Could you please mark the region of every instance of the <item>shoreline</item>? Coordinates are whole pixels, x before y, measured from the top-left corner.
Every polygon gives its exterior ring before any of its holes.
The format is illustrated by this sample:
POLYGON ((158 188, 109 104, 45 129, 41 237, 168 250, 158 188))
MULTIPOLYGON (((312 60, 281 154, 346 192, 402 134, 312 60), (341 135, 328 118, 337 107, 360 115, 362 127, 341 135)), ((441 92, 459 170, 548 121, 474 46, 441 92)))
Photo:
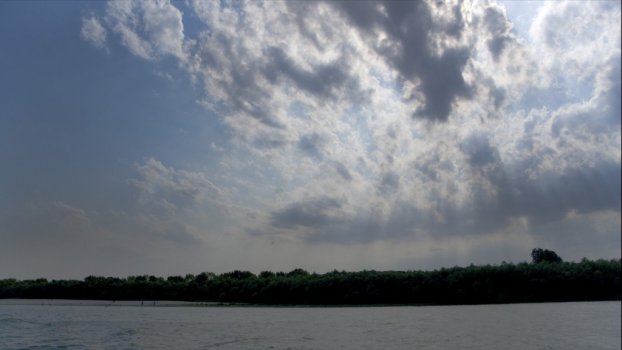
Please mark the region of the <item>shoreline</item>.
POLYGON ((29 305, 52 306, 92 306, 115 307, 131 306, 146 307, 169 307, 192 306, 215 306, 221 303, 216 302, 177 301, 171 300, 94 300, 72 299, 31 299, 12 298, 8 299, 0 299, 0 306, 15 305, 29 305))
POLYGON ((622 302, 622 299, 580 300, 556 301, 530 302, 500 303, 464 304, 265 304, 243 303, 231 303, 200 301, 153 300, 94 300, 72 299, 31 299, 10 298, 6 299, 0 299, 0 306, 90 306, 113 307, 226 307, 278 308, 352 308, 375 307, 418 307, 441 306, 463 306, 506 305, 540 304, 547 303, 573 303, 596 302, 622 302))

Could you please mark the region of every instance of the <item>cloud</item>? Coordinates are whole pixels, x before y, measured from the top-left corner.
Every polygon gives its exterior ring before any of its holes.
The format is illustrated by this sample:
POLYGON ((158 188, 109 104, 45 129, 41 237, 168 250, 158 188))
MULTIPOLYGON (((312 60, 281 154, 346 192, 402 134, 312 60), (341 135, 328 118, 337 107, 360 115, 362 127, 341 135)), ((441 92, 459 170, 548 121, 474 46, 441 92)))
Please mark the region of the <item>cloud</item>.
POLYGON ((447 121, 451 113, 453 104, 460 98, 470 98, 474 92, 464 79, 463 72, 470 55, 467 46, 446 47, 439 53, 434 47, 432 42, 435 34, 459 38, 462 34, 464 23, 459 5, 454 5, 452 13, 454 17, 451 26, 446 27, 434 17, 434 6, 425 2, 372 2, 360 7, 358 3, 340 1, 330 3, 347 18, 349 22, 359 29, 382 58, 399 73, 400 79, 406 84, 413 84, 423 96, 423 101, 417 101, 416 96, 406 96, 407 100, 414 100, 416 107, 415 116, 435 121, 447 121))
POLYGON ((135 164, 140 178, 131 180, 130 183, 140 190, 143 200, 150 200, 162 201, 174 209, 180 206, 185 206, 201 204, 207 201, 219 203, 223 203, 225 195, 224 190, 212 183, 206 174, 201 172, 193 172, 166 167, 159 161, 153 158, 149 158, 142 164, 135 164))
POLYGON ((271 219, 272 225, 278 228, 316 227, 326 226, 336 219, 337 215, 343 204, 338 199, 329 197, 322 197, 311 199, 296 203, 291 204, 282 210, 273 214, 271 219))
POLYGON ((619 129, 621 116, 620 101, 620 55, 619 54, 604 63, 602 71, 598 72, 594 79, 595 86, 593 94, 589 100, 567 105, 555 111, 551 127, 552 133, 557 137, 563 137, 562 133, 567 133, 571 134, 573 138, 577 138, 580 134, 584 137, 589 137, 600 134, 610 134, 612 130, 619 129))
POLYGON ((492 6, 485 9, 483 19, 484 24, 491 36, 486 42, 489 49, 495 60, 498 60, 503 52, 515 39, 511 32, 511 26, 502 8, 492 6))
POLYGON ((314 133, 309 135, 305 135, 300 138, 298 142, 298 147, 307 155, 314 158, 318 159, 322 159, 322 153, 321 149, 322 145, 322 140, 320 134, 314 133))
POLYGON ((268 80, 273 84, 278 83, 280 77, 285 77, 292 81, 298 88, 320 98, 327 98, 331 99, 337 97, 336 92, 346 86, 356 88, 357 84, 356 80, 349 76, 346 64, 343 60, 320 65, 313 67, 313 71, 307 71, 298 66, 279 48, 271 47, 268 51, 269 62, 265 68, 263 73, 268 80))
POLYGON ((530 38, 538 51, 542 68, 559 80, 564 81, 578 80, 585 84, 589 84, 604 64, 619 52, 620 48, 612 44, 620 41, 619 21, 620 15, 620 4, 605 2, 584 3, 565 2, 558 4, 547 3, 540 9, 529 30, 530 38), (598 27, 593 25, 599 23, 598 27))
POLYGON ((509 31, 511 27, 498 7, 489 6, 487 12, 487 34, 483 35, 479 23, 486 16, 458 3, 436 4, 424 2, 375 2, 354 6, 348 2, 334 2, 309 4, 260 2, 240 4, 191 2, 191 9, 207 28, 194 38, 184 37, 181 12, 169 3, 112 3, 108 5, 107 23, 116 30, 129 50, 140 57, 153 59, 157 53, 174 55, 194 80, 202 84, 206 93, 200 103, 221 116, 239 143, 264 156, 269 155, 296 144, 298 130, 304 128, 319 135, 334 131, 346 111, 353 108, 383 108, 387 95, 398 93, 389 105, 398 118, 413 115, 424 120, 446 122, 462 101, 471 100, 484 93, 497 109, 506 98, 506 87, 474 65, 475 53, 471 45, 481 36, 485 38, 503 37, 508 47, 517 45, 509 31))
POLYGON ((462 142, 461 147, 462 150, 467 157, 468 164, 473 167, 478 168, 485 166, 489 164, 499 162, 499 157, 498 152, 495 148, 491 146, 489 137, 484 134, 477 133, 470 135, 462 142))
POLYGON ((400 181, 400 175, 395 172, 391 171, 389 171, 382 176, 380 189, 381 187, 383 193, 396 191, 399 187, 400 181))
POLYGON ((184 28, 182 18, 182 13, 168 1, 161 0, 157 1, 140 2, 143 9, 143 28, 157 52, 172 55, 181 60, 185 60, 184 43, 184 28))
MULTIPOLYGON (((620 160, 604 160, 587 167, 568 164, 561 172, 551 168, 542 168, 541 164, 509 161, 503 160, 490 135, 478 132, 466 136, 459 147, 465 163, 442 161, 443 154, 437 155, 433 162, 417 162, 426 176, 418 189, 410 187, 414 184, 394 171, 382 175, 377 194, 367 193, 364 202, 350 200, 346 202, 331 197, 320 200, 296 199, 295 195, 288 196, 295 200, 273 210, 267 227, 262 231, 268 233, 283 234, 282 228, 294 235, 304 231, 303 239, 309 242, 328 242, 346 244, 384 240, 407 240, 425 237, 441 240, 445 237, 474 236, 487 235, 514 229, 516 222, 523 222, 520 227, 524 234, 541 232, 540 227, 560 220, 574 212, 584 215, 610 211, 620 212, 620 160), (409 196, 411 191, 423 192, 427 195, 422 203, 409 196), (466 197, 459 201, 455 196, 455 187, 465 187, 466 197)), ((561 232, 549 233, 563 239, 561 232)), ((310 193, 319 193, 310 189, 310 193)))
POLYGON ((119 35, 123 44, 135 55, 145 59, 153 59, 161 55, 173 55, 183 62, 186 57, 184 49, 184 30, 181 12, 167 0, 158 0, 156 1, 111 1, 107 3, 107 14, 105 18, 115 33, 119 35))
POLYGON ((107 31, 95 16, 88 17, 82 18, 82 25, 80 34, 83 39, 90 43, 94 46, 101 49, 106 49, 107 37, 107 31))
MULTIPOLYGON (((515 29, 502 5, 492 1, 470 2, 246 2, 238 3, 197 1, 188 3, 111 3, 103 23, 136 55, 153 61, 171 55, 202 92, 200 102, 226 125, 225 140, 212 147, 223 157, 223 167, 207 173, 175 169, 151 158, 137 165, 138 178, 131 181, 145 201, 159 208, 148 213, 173 226, 187 217, 177 216, 179 210, 196 213, 205 206, 234 206, 246 215, 239 225, 245 232, 262 233, 251 237, 288 237, 316 245, 391 244, 422 241, 431 246, 442 241, 451 245, 483 244, 484 237, 506 238, 514 248, 538 241, 544 227, 561 227, 571 212, 586 218, 620 210, 620 89, 619 6, 615 4, 544 3, 526 34, 515 29), (184 35, 184 21, 194 15, 198 20, 191 36, 184 35)), ((192 233, 198 227, 193 223, 185 228, 192 233)), ((586 228, 594 222, 584 219, 586 228)))
POLYGON ((337 172, 344 180, 348 181, 352 181, 353 179, 352 175, 348 169, 345 165, 337 161, 334 165, 337 172))

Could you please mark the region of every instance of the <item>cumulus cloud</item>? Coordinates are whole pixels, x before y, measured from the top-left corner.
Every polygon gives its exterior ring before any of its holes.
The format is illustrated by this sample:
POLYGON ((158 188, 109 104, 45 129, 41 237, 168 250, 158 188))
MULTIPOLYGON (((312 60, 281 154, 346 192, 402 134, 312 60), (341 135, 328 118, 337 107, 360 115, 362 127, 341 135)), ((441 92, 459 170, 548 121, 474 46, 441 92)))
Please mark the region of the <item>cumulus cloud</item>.
POLYGON ((545 75, 547 86, 563 86, 566 97, 575 98, 585 90, 593 89, 599 76, 618 61, 620 56, 620 46, 615 44, 621 41, 619 28, 620 8, 619 4, 600 2, 582 4, 570 2, 564 2, 556 6, 546 3, 541 8, 529 29, 529 38, 533 48, 538 53, 540 69, 545 75))
POLYGON ((112 29, 120 38, 122 43, 135 55, 145 59, 152 59, 162 55, 171 55, 185 61, 184 42, 184 32, 181 12, 167 0, 158 0, 156 1, 112 1, 107 4, 107 13, 105 19, 112 29))
POLYGON ((290 235, 312 243, 352 243, 418 239, 442 242, 463 237, 528 235, 520 245, 541 233, 540 228, 562 220, 574 212, 585 217, 620 211, 620 68, 619 3, 544 3, 526 34, 516 31, 503 6, 494 1, 332 2, 190 2, 184 15, 199 18, 197 35, 185 36, 182 12, 169 2, 111 2, 103 22, 134 55, 153 60, 165 55, 172 56, 203 92, 200 103, 222 119, 231 137, 219 150, 232 177, 245 177, 235 185, 246 190, 228 194, 204 173, 173 169, 152 158, 137 166, 139 179, 131 181, 146 199, 176 208, 233 201, 248 214, 243 225, 249 233, 290 235))

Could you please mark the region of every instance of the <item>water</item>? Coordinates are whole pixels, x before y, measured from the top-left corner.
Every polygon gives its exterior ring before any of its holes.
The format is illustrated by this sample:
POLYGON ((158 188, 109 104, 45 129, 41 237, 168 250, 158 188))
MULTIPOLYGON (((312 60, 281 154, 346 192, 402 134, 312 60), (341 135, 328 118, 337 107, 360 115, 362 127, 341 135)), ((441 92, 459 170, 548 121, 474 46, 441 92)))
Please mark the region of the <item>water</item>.
POLYGON ((66 303, 47 304, 37 301, 29 305, 16 305, 24 302, 8 302, 0 300, 0 349, 465 349, 565 349, 621 349, 621 302, 554 303, 501 305, 405 307, 342 307, 338 308, 276 307, 220 307, 190 306, 170 303, 165 306, 142 306, 138 303, 114 303, 118 306, 105 307, 108 303, 85 303, 70 305, 66 303))

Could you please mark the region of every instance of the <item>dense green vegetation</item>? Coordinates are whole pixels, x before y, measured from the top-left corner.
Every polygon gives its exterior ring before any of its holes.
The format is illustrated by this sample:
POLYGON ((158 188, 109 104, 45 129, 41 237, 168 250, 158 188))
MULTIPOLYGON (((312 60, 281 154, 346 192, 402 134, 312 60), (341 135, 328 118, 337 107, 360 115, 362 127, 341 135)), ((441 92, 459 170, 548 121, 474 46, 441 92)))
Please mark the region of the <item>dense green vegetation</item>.
POLYGON ((532 258, 532 262, 537 264, 547 262, 557 263, 558 262, 562 262, 562 259, 553 251, 552 251, 545 249, 538 248, 534 248, 531 254, 532 258))
POLYGON ((549 262, 509 264, 445 268, 433 271, 377 271, 343 272, 335 271, 323 274, 312 274, 300 269, 285 273, 262 272, 258 275, 244 271, 235 271, 218 275, 210 273, 163 278, 151 276, 135 276, 123 278, 89 276, 83 280, 22 280, 8 279, 0 280, 0 298, 48 298, 71 299, 134 300, 167 300, 212 301, 228 303, 289 304, 335 305, 340 304, 465 304, 597 300, 621 300, 621 260, 606 260, 590 261, 585 259, 580 262, 549 262))

